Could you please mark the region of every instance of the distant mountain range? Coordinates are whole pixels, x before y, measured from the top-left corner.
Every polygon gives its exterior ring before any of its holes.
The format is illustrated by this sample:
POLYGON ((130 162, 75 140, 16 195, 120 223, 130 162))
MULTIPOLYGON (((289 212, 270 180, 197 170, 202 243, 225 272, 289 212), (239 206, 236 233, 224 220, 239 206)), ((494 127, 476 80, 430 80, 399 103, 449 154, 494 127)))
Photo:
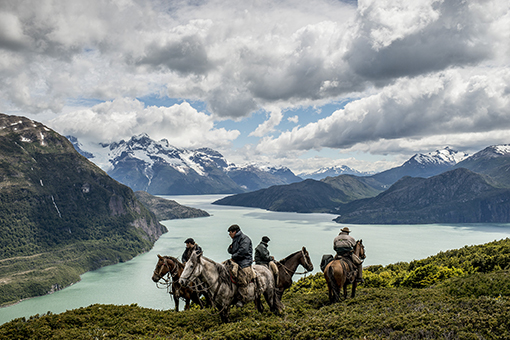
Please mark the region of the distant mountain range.
POLYGON ((329 167, 324 167, 312 172, 304 172, 297 175, 304 179, 311 179, 320 180, 327 177, 335 177, 341 175, 369 176, 375 174, 372 172, 362 172, 351 168, 345 165, 329 167))
POLYGON ((306 190, 296 190, 295 185, 286 185, 223 198, 213 203, 218 204, 258 207, 278 211, 309 212, 327 212, 340 215, 335 221, 343 223, 393 224, 402 223, 433 223, 510 222, 510 145, 498 145, 488 147, 470 157, 447 148, 427 155, 417 154, 401 166, 370 176, 361 177, 350 175, 342 175, 317 181, 311 179, 307 180, 306 190), (313 206, 308 202, 319 202, 313 206))
POLYGON ((192 150, 176 148, 170 145, 167 140, 155 141, 145 134, 132 137, 128 142, 123 140, 117 143, 101 144, 92 151, 85 150, 75 137, 66 136, 73 144, 77 151, 104 169, 113 178, 137 191, 145 191, 154 195, 213 194, 241 193, 271 186, 298 182, 303 180, 284 167, 258 166, 254 165, 238 166, 231 164, 217 151, 207 148, 192 150))

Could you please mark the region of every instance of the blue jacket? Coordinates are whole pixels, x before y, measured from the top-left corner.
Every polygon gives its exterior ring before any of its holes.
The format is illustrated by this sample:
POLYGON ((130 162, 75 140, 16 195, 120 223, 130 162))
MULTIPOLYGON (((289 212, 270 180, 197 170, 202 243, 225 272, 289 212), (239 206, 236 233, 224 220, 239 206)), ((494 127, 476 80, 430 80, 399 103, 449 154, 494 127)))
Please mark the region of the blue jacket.
POLYGON ((231 259, 235 262, 242 268, 246 267, 251 266, 253 259, 253 252, 251 239, 240 231, 238 231, 232 240, 232 244, 228 247, 227 251, 232 255, 231 259))

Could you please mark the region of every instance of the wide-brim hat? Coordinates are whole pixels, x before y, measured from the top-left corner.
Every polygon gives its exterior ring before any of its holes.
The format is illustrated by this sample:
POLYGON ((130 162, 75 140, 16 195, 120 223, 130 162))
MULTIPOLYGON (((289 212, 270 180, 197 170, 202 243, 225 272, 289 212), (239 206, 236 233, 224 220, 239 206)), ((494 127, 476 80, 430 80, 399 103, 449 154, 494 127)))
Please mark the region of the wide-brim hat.
POLYGON ((340 230, 343 232, 351 233, 349 232, 351 232, 349 228, 348 227, 344 227, 340 230))

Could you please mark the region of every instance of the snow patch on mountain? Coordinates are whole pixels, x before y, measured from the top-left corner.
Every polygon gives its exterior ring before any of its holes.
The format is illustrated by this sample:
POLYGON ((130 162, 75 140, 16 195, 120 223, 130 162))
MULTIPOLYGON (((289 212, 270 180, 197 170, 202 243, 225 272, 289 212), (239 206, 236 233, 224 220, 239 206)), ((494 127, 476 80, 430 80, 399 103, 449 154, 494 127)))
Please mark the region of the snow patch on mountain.
POLYGON ((298 174, 299 177, 307 179, 309 178, 319 180, 328 177, 335 177, 341 175, 346 175, 367 176, 373 174, 368 172, 362 172, 345 165, 339 165, 341 166, 327 167, 323 167, 315 171, 311 172, 305 172, 298 174))
POLYGON ((427 154, 417 154, 412 157, 408 162, 412 162, 414 161, 425 166, 434 165, 445 165, 452 166, 465 159, 470 156, 468 154, 454 150, 446 146, 444 149, 434 151, 427 154))

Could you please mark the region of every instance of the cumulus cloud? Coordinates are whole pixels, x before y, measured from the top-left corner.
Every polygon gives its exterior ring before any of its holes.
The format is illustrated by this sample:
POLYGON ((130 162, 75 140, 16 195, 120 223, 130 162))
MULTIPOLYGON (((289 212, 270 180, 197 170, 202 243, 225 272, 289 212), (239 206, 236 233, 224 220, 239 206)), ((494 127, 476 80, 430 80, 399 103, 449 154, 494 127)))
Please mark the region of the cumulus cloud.
POLYGON ((262 150, 278 150, 282 152, 289 150, 299 150, 320 149, 324 147, 347 149, 357 146, 401 139, 418 139, 429 136, 440 135, 456 135, 510 130, 510 118, 508 114, 510 107, 510 70, 503 68, 486 68, 483 73, 478 69, 449 70, 440 73, 412 78, 402 78, 378 93, 347 104, 344 109, 334 112, 331 116, 281 134, 276 138, 267 137, 257 146, 262 150))
MULTIPOLYGON (((266 121, 253 130, 250 136, 263 138, 259 145, 249 149, 253 158, 270 149, 282 155, 326 148, 382 153, 398 152, 407 145, 432 147, 434 136, 448 136, 459 143, 470 140, 472 134, 478 142, 493 140, 489 137, 510 129, 508 114, 510 43, 510 3, 505 0, 361 0, 357 1, 297 0, 242 2, 234 0, 175 1, 139 0, 54 2, 49 0, 28 0, 0 2, 0 108, 4 111, 36 113, 51 112, 62 114, 51 123, 60 129, 84 136, 118 139, 146 131, 154 138, 173 138, 160 129, 166 126, 176 141, 186 145, 210 142, 210 146, 230 144, 238 132, 216 129, 213 122, 228 119, 239 121, 257 112, 270 112, 266 121), (320 105, 360 97, 328 117, 280 134, 278 130, 284 109, 320 105), (187 104, 169 107, 145 107, 134 98, 160 95, 205 103, 209 113, 198 112, 187 104), (79 111, 70 106, 76 101, 105 102, 79 111)), ((314 121, 300 117, 292 118, 294 123, 314 121)))
POLYGON ((168 107, 158 107, 154 106, 146 107, 140 101, 121 98, 112 101, 101 103, 89 108, 71 112, 60 116, 50 121, 48 125, 62 134, 67 135, 72 135, 85 142, 110 142, 122 139, 128 139, 135 135, 149 132, 150 137, 156 140, 167 139, 171 145, 184 148, 192 148, 205 147, 220 148, 224 147, 239 136, 239 131, 213 127, 214 123, 210 116, 196 110, 186 102, 168 107))

